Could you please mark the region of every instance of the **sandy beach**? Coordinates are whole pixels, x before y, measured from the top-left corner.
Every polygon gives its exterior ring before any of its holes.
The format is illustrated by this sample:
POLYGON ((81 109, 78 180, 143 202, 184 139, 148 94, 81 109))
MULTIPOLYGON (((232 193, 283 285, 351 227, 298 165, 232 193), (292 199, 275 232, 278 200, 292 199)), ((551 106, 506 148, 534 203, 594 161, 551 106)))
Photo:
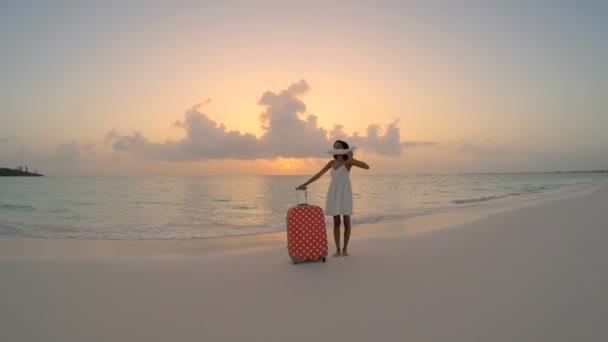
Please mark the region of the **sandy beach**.
POLYGON ((484 213, 465 211, 427 216, 396 223, 354 227, 349 257, 329 258, 327 263, 291 264, 287 255, 284 234, 278 233, 218 239, 151 241, 94 241, 0 238, 0 341, 454 341, 607 341, 608 289, 608 185, 602 185, 583 193, 530 203, 524 206, 503 206, 484 213))

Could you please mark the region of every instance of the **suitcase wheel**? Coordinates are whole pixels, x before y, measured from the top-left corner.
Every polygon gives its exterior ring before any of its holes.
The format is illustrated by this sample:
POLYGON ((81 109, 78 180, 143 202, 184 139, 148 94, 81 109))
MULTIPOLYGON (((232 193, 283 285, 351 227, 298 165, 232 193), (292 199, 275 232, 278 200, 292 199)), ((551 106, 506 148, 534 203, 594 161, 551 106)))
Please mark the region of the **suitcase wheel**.
POLYGON ((324 257, 323 256, 322 260, 325 264, 326 261, 326 258, 324 257))

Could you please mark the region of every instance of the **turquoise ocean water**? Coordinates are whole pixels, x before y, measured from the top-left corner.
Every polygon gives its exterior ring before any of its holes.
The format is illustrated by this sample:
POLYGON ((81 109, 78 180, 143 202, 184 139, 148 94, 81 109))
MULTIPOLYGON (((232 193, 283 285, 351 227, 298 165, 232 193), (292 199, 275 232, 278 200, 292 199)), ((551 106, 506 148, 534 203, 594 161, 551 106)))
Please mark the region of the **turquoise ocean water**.
MULTIPOLYGON (((296 193, 293 188, 308 179, 307 176, 191 177, 0 177, 0 235, 43 238, 70 239, 183 239, 241 235, 285 230, 285 212, 296 203, 296 193)), ((608 174, 582 173, 535 173, 529 174, 417 175, 395 176, 364 176, 352 175, 354 202, 353 224, 397 221, 416 216, 447 211, 456 208, 482 206, 500 199, 516 200, 578 185, 608 180, 608 174)), ((326 176, 309 186, 308 203, 323 207, 330 176, 326 176)))

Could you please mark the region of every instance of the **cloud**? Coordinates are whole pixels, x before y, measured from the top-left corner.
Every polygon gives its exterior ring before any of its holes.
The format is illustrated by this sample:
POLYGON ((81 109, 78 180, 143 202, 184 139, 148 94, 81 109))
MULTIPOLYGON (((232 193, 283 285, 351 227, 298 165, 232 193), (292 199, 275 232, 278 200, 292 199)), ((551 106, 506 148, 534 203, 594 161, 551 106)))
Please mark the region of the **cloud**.
POLYGON ((323 156, 323 152, 330 147, 327 136, 327 131, 323 128, 318 126, 316 115, 308 115, 303 119, 299 119, 306 111, 306 105, 299 97, 311 90, 305 79, 301 81, 292 85, 278 94, 268 91, 263 94, 258 104, 264 107, 264 111, 259 116, 260 123, 265 132, 259 139, 260 148, 264 151, 268 151, 272 157, 318 157, 323 156))
POLYGON ((379 155, 393 157, 400 156, 403 149, 417 147, 433 146, 437 143, 431 142, 405 141, 401 143, 400 136, 400 130, 398 127, 398 120, 386 126, 384 134, 380 134, 381 126, 377 124, 372 124, 368 126, 365 136, 361 136, 358 132, 349 137, 343 130, 343 126, 336 124, 331 132, 331 136, 336 139, 343 139, 351 142, 353 146, 361 146, 366 150, 379 155))
POLYGON ((110 143, 115 151, 131 152, 143 158, 156 160, 185 161, 212 159, 246 159, 269 158, 259 148, 259 142, 253 134, 242 134, 237 131, 228 131, 223 124, 218 124, 203 113, 199 111, 201 105, 196 105, 186 112, 184 122, 179 121, 174 124, 186 130, 186 137, 179 141, 166 141, 162 143, 151 142, 140 133, 135 131, 132 135, 120 135, 116 130, 112 130, 106 135, 105 142, 110 143))
POLYGON ((75 140, 74 141, 59 143, 55 149, 54 157, 54 161, 67 164, 73 164, 78 163, 82 159, 84 154, 93 154, 95 146, 91 143, 86 143, 82 144, 75 140))
POLYGON ((398 121, 389 124, 383 134, 379 124, 370 124, 365 135, 355 134, 348 136, 341 125, 335 125, 331 132, 319 126, 317 116, 307 113, 306 105, 300 98, 311 89, 304 79, 277 93, 266 90, 257 103, 264 108, 258 118, 263 132, 259 138, 252 134, 229 130, 222 124, 211 119, 201 108, 210 101, 193 106, 185 114, 183 121, 178 120, 173 125, 185 130, 185 138, 175 141, 169 140, 159 143, 151 141, 137 131, 125 136, 113 129, 106 135, 105 143, 110 144, 115 151, 128 152, 145 159, 177 161, 193 161, 213 159, 234 159, 247 160, 258 159, 323 157, 333 141, 338 138, 345 139, 360 148, 377 154, 392 157, 399 156, 404 148, 429 145, 434 143, 426 142, 401 142, 398 121))

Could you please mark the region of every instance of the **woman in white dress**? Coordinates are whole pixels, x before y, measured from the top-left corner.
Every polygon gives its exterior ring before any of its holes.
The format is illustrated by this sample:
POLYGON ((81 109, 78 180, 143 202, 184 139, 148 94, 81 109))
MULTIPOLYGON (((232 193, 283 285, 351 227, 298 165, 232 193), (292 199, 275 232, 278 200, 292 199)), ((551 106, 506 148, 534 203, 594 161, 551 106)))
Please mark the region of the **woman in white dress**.
POLYGON ((319 178, 330 169, 331 181, 326 198, 325 215, 333 216, 334 228, 334 237, 337 250, 333 257, 344 256, 348 256, 347 248, 351 231, 351 225, 350 218, 353 208, 353 200, 351 184, 349 174, 352 167, 356 166, 367 170, 369 167, 366 163, 353 158, 353 148, 349 148, 348 144, 341 140, 337 140, 334 144, 332 152, 334 159, 330 161, 316 174, 309 180, 295 189, 300 190, 306 190, 307 186, 319 178), (344 245, 341 250, 340 237, 341 216, 343 217, 344 223, 344 245))

